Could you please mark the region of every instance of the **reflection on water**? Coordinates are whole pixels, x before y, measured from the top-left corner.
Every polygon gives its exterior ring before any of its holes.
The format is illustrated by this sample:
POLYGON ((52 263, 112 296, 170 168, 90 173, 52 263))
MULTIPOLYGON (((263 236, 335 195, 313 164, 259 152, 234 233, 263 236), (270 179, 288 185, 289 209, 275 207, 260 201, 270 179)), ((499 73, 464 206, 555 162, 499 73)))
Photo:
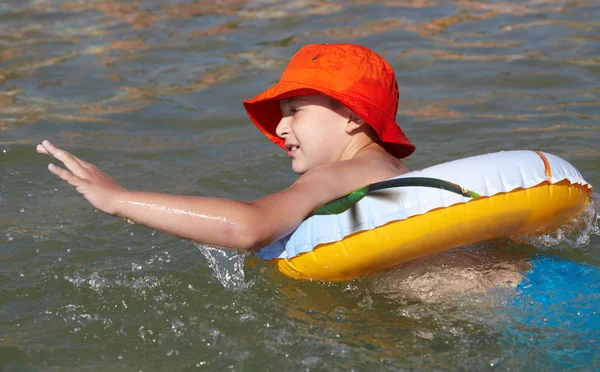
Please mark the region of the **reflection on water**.
MULTIPOLYGON (((360 17, 351 11, 374 3, 360 0, 347 10, 339 4, 320 1, 262 2, 229 1, 213 3, 199 1, 179 4, 162 4, 158 2, 126 3, 119 1, 91 1, 87 2, 54 2, 17 7, 5 7, 4 18, 13 13, 36 18, 37 22, 9 22, 1 38, 3 46, 0 57, 3 68, 0 81, 5 87, 4 93, 18 98, 19 105, 2 103, 0 129, 11 123, 30 124, 46 118, 70 121, 99 121, 99 117, 145 109, 160 97, 196 92, 237 79, 255 70, 280 70, 289 54, 280 60, 265 59, 263 48, 235 49, 232 44, 244 40, 243 33, 255 35, 260 26, 258 21, 339 14, 340 22, 349 26, 326 25, 315 20, 316 30, 304 30, 281 45, 255 39, 255 44, 273 47, 304 44, 309 38, 349 41, 398 33, 420 41, 383 52, 396 63, 401 78, 405 64, 424 63, 431 67, 427 73, 436 75, 444 72, 444 61, 560 64, 564 67, 577 66, 598 67, 598 60, 593 52, 598 41, 593 34, 600 26, 596 18, 572 20, 570 14, 584 14, 593 3, 583 1, 556 1, 508 3, 454 2, 453 12, 446 2, 413 1, 407 2, 386 2, 386 6, 407 10, 406 15, 394 18, 381 18, 379 14, 372 19, 360 17), (553 52, 544 52, 517 31, 524 29, 536 34, 548 28, 563 28, 568 32, 561 49, 551 41, 541 46, 553 52), (171 53, 185 55, 181 51, 211 50, 211 46, 225 54, 226 59, 208 54, 203 62, 191 57, 192 63, 178 63, 167 57, 171 53), (49 100, 51 91, 87 91, 90 85, 101 88, 100 97, 77 96, 78 100, 49 100), (86 64, 88 60, 95 65, 93 78, 79 74, 73 75, 69 66, 86 64), (426 19, 426 13, 412 13, 416 10, 445 8, 454 14, 426 19), (37 75, 38 86, 18 91, 18 80, 37 75), (50 72, 47 66, 63 66, 62 71, 50 72), (158 73, 148 70, 157 58, 158 73), (170 25, 174 20, 187 20, 176 27, 170 25), (539 15, 550 19, 527 21, 539 15), (417 49, 427 41, 433 42, 425 48, 417 49), (565 19, 551 19, 565 14, 565 19), (209 22, 194 21, 210 18, 209 22)), ((470 116, 474 119, 497 118, 520 121, 546 117, 556 110, 558 118, 581 115, 580 111, 562 112, 565 106, 599 107, 595 88, 580 94, 592 98, 576 102, 555 102, 551 105, 538 104, 524 107, 523 113, 506 117, 489 111, 470 116)), ((466 113, 452 110, 451 103, 418 97, 421 109, 414 110, 409 102, 402 103, 401 114, 417 118, 449 120, 463 119, 466 113)), ((531 80, 532 86, 560 84, 562 73, 557 70, 517 72, 522 69, 515 65, 513 83, 531 80)), ((483 101, 480 96, 460 97, 463 105, 480 106, 500 100, 502 92, 494 91, 483 101)), ((528 92, 516 97, 520 99, 529 96, 528 92)), ((286 33, 280 24, 275 28, 286 33)))
POLYGON ((351 42, 363 43, 385 56, 395 68, 401 92, 398 120, 418 149, 406 162, 414 169, 470 155, 510 149, 539 149, 560 155, 575 165, 592 185, 600 185, 600 89, 597 84, 600 73, 600 9, 594 0, 471 1, 466 0, 348 1, 308 0, 217 1, 15 0, 0 3, 0 313, 0 370, 62 369, 151 370, 178 369, 244 370, 250 369, 313 370, 484 369, 543 370, 572 365, 588 370, 598 365, 600 355, 588 346, 599 335, 577 324, 596 324, 588 310, 597 303, 599 237, 597 216, 580 220, 579 227, 543 236, 488 242, 420 260, 371 278, 340 284, 290 281, 268 265, 195 245, 97 213, 45 171, 45 160, 36 156, 32 146, 47 137, 77 152, 131 188, 251 200, 287 187, 294 179, 286 158, 251 126, 240 103, 275 82, 292 54, 306 43, 351 42), (559 264, 563 258, 578 266, 578 302, 562 301, 581 312, 550 326, 530 315, 543 310, 549 320, 565 312, 555 287, 535 287, 542 272, 538 255, 556 255, 556 274, 571 272, 559 264), (581 350, 585 357, 574 362, 573 350, 581 350))

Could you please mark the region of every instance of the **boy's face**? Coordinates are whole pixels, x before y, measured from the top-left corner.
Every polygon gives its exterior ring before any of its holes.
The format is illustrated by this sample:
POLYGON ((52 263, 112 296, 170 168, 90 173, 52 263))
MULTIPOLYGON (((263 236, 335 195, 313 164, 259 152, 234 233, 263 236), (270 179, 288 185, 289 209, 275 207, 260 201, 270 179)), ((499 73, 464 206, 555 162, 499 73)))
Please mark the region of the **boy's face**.
POLYGON ((294 172, 301 174, 318 166, 333 162, 338 161, 347 143, 348 136, 345 129, 348 119, 336 111, 331 109, 331 99, 323 95, 309 95, 280 100, 280 107, 282 114, 282 118, 276 129, 277 135, 285 140, 285 144, 288 149, 288 155, 292 160, 292 168, 294 172))

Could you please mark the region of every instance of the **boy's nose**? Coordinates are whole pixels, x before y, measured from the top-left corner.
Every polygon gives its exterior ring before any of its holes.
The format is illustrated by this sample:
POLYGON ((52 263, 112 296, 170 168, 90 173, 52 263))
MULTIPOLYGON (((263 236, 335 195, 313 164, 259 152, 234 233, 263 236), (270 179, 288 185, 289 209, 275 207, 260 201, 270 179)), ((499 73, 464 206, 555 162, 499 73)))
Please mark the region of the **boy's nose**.
POLYGON ((289 119, 285 117, 282 117, 276 128, 276 135, 281 138, 285 138, 289 133, 290 129, 289 123, 289 119))

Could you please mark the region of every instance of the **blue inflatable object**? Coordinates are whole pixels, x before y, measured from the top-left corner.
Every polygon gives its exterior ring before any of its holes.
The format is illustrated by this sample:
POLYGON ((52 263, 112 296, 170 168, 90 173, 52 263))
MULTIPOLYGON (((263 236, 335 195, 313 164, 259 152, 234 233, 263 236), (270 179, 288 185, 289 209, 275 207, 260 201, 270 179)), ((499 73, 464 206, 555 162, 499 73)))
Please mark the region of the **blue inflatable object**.
POLYGON ((522 309, 529 309, 536 314, 530 314, 538 323, 542 321, 545 326, 575 326, 579 329, 600 332, 600 268, 592 265, 548 256, 539 256, 531 261, 532 268, 517 287, 517 293, 516 302, 518 307, 522 309), (550 308, 551 312, 543 311, 550 308))
POLYGON ((553 256, 538 256, 531 261, 532 268, 517 287, 514 305, 504 309, 510 313, 510 324, 505 324, 504 335, 507 343, 520 346, 529 353, 536 351, 527 357, 535 367, 535 358, 542 359, 546 365, 551 364, 562 370, 579 369, 594 370, 600 367, 600 268, 589 264, 576 262, 553 256))

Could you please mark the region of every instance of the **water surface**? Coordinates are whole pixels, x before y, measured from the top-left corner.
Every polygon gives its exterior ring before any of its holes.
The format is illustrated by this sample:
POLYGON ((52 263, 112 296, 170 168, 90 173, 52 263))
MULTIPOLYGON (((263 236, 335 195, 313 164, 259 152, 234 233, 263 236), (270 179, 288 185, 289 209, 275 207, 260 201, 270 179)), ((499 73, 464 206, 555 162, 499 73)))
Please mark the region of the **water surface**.
POLYGON ((187 242, 95 212, 79 195, 46 171, 47 159, 34 153, 34 145, 47 138, 100 167, 128 188, 192 195, 205 195, 250 200, 281 190, 295 180, 286 155, 258 132, 246 116, 241 103, 275 82, 291 55, 304 44, 326 42, 362 43, 383 55, 395 69, 402 95, 397 119, 418 150, 405 162, 413 169, 486 152, 519 149, 541 150, 561 156, 576 166, 592 185, 600 185, 600 8, 594 0, 468 1, 320 1, 116 1, 13 0, 0 3, 0 367, 4 370, 321 370, 486 369, 515 370, 600 369, 598 321, 600 246, 596 203, 581 231, 522 242, 505 239, 483 243, 419 263, 420 274, 409 281, 389 274, 343 284, 296 282, 282 276, 269 266, 187 242), (424 287, 408 290, 427 274, 454 267, 467 256, 473 262, 454 274, 469 273, 476 279, 499 263, 533 262, 538 269, 517 289, 505 288, 441 297, 424 287), (571 288, 554 283, 562 273, 573 273, 580 280, 571 288))

